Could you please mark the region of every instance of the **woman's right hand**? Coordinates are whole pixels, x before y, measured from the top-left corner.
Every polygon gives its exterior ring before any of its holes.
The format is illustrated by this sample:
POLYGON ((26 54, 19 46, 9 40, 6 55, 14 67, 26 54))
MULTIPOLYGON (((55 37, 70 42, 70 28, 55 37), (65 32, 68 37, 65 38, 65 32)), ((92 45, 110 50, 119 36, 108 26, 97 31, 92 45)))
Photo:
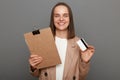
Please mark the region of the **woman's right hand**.
POLYGON ((42 62, 43 58, 41 56, 35 55, 30 55, 29 61, 30 65, 33 69, 37 67, 36 66, 42 62))

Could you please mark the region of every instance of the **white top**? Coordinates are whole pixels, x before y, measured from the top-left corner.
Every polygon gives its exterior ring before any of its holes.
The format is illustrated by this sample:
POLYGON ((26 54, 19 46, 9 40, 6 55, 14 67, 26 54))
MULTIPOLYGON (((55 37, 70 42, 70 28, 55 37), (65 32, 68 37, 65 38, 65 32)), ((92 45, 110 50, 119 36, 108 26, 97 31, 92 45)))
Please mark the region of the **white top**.
POLYGON ((62 64, 57 65, 56 68, 56 80, 62 80, 64 68, 65 59, 66 53, 67 43, 67 39, 59 38, 60 37, 55 37, 55 41, 58 52, 61 60, 62 64))

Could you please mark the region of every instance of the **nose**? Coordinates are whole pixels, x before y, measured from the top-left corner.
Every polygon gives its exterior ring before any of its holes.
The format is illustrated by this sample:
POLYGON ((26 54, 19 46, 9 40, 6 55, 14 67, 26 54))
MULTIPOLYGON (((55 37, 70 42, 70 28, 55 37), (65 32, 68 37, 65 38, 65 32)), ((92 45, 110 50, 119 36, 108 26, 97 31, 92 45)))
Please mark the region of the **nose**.
POLYGON ((60 21, 64 20, 64 18, 62 17, 60 17, 60 21))

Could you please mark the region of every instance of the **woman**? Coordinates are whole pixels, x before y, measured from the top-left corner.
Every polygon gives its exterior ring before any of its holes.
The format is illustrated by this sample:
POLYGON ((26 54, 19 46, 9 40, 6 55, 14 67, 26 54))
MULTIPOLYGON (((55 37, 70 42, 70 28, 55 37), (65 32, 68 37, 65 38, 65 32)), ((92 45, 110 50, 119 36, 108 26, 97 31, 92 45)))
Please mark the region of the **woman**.
POLYGON ((79 47, 76 42, 80 39, 76 36, 75 35, 74 26, 73 22, 73 18, 71 8, 65 3, 61 2, 57 4, 53 7, 51 14, 50 26, 52 31, 55 38, 55 42, 57 47, 60 58, 61 58, 62 64, 61 64, 51 67, 39 70, 34 67, 39 64, 43 61, 44 61, 41 56, 35 55, 31 55, 29 59, 29 61, 31 68, 31 74, 34 76, 38 76, 39 78, 39 80, 85 80, 86 77, 89 70, 90 59, 91 59, 94 53, 94 47, 88 45, 88 49, 84 51, 81 51, 80 47, 79 47))

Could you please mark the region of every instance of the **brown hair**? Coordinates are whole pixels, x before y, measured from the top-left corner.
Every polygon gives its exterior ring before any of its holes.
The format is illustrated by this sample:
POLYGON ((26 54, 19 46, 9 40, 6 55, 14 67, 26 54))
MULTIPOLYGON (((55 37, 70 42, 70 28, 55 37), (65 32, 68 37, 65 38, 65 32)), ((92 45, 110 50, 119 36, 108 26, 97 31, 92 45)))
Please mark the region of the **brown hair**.
POLYGON ((65 3, 64 2, 60 2, 56 4, 53 8, 51 14, 50 25, 52 32, 54 36, 56 35, 55 30, 56 29, 54 23, 54 11, 56 7, 62 5, 66 7, 67 7, 67 8, 69 12, 70 22, 68 26, 68 34, 67 39, 71 39, 75 37, 75 32, 73 18, 72 11, 70 7, 65 3))

